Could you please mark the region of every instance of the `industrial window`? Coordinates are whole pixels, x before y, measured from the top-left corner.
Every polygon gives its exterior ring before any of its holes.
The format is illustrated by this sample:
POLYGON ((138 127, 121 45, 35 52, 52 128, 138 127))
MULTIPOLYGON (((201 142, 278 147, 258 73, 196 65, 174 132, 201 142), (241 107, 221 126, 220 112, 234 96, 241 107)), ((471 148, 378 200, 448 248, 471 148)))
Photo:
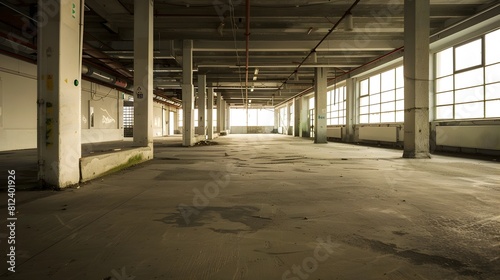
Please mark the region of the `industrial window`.
POLYGON ((436 119, 442 120, 447 119, 469 119, 496 118, 500 117, 500 52, 497 51, 500 47, 500 30, 496 30, 481 37, 436 53, 435 57, 436 67, 435 92, 436 114, 436 119))
MULTIPOLYGON (((248 109, 248 126, 274 126, 274 109, 248 109)), ((230 108, 230 126, 246 126, 247 116, 247 110, 243 108, 230 108)))
POLYGON ((340 87, 335 86, 333 89, 327 92, 327 125, 346 125, 346 86, 338 86, 340 87))
POLYGON ((123 114, 124 137, 133 137, 134 117, 134 107, 133 102, 128 101, 124 101, 123 114))
POLYGON ((363 124, 372 123, 385 123, 404 122, 404 79, 403 66, 401 66, 372 76, 361 81, 359 85, 359 122, 363 124))
MULTIPOLYGON (((178 125, 179 127, 183 127, 183 109, 179 109, 178 112, 178 125)), ((194 109, 194 127, 198 127, 199 123, 198 116, 198 109, 194 109)), ((215 122, 215 127, 216 125, 216 120, 215 122)))

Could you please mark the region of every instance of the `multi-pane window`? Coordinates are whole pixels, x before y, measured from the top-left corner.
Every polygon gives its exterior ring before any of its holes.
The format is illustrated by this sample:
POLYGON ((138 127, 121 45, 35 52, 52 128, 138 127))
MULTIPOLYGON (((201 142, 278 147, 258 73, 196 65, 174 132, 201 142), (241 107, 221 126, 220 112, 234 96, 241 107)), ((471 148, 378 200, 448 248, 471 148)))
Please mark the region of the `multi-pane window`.
POLYGON ((331 90, 327 92, 327 125, 346 125, 346 86, 341 86, 339 87, 335 87, 331 90))
POLYGON ((230 108, 230 126, 247 126, 247 116, 248 118, 248 126, 274 126, 274 109, 248 109, 248 110, 241 108, 230 108))
POLYGON ((500 30, 496 30, 476 39, 447 49, 440 52, 436 53, 436 78, 435 82, 436 102, 436 119, 464 119, 495 118, 500 117, 500 51, 500 30))
POLYGON ((372 76, 361 81, 359 85, 359 120, 361 124, 374 123, 385 123, 404 122, 404 79, 403 66, 401 66, 372 76))

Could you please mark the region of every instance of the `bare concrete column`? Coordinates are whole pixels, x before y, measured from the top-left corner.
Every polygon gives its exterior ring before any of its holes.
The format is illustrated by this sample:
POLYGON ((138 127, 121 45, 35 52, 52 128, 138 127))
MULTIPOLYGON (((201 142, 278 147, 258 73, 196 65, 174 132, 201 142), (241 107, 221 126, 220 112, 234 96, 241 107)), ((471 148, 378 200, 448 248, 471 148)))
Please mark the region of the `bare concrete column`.
POLYGON ((291 102, 287 103, 287 130, 286 134, 289 135, 293 135, 293 127, 289 124, 291 124, 291 111, 293 103, 294 102, 291 102))
POLYGON ((356 123, 355 104, 356 104, 355 91, 355 81, 351 78, 346 79, 346 118, 345 135, 343 135, 343 141, 348 142, 354 142, 354 136, 355 132, 354 127, 356 123))
POLYGON ((134 133, 133 131, 134 142, 137 146, 153 148, 153 37, 153 5, 152 1, 147 1, 135 0, 134 3, 134 133))
POLYGON ((405 0, 404 7, 404 25, 405 31, 404 35, 405 45, 404 57, 405 95, 404 152, 403 157, 408 158, 430 158, 429 141, 429 56, 430 5, 429 0, 405 0))
POLYGON ((277 133, 279 132, 280 122, 280 118, 279 109, 275 108, 274 111, 274 128, 277 133))
POLYGON ((72 2, 68 1, 53 1, 48 8, 42 1, 38 7, 40 14, 44 14, 44 9, 51 9, 53 15, 46 17, 44 24, 39 24, 38 37, 38 133, 37 139, 39 168, 38 177, 42 185, 63 188, 79 183, 80 178, 81 138, 81 58, 82 48, 83 20, 83 2, 79 1, 72 2))
POLYGON ((227 102, 226 100, 225 103, 225 129, 228 130, 230 129, 230 106, 227 102))
POLYGON ((222 100, 221 117, 221 127, 222 131, 225 131, 226 129, 226 101, 224 100, 222 100))
POLYGON ((315 114, 314 118, 315 118, 314 124, 315 124, 314 130, 315 132, 314 143, 318 144, 327 143, 327 105, 327 68, 315 68, 315 114))
POLYGON ((209 140, 213 140, 213 133, 214 135, 213 126, 213 113, 214 95, 214 91, 213 87, 208 87, 207 98, 207 139, 209 140))
POLYGON ((206 110, 207 106, 206 89, 206 75, 199 75, 198 78, 198 134, 204 136, 206 136, 206 110))
POLYGON ((222 114, 221 116, 222 108, 222 97, 221 93, 217 93, 217 131, 220 133, 222 129, 222 114))
POLYGON ((300 137, 301 135, 300 129, 301 119, 301 111, 302 101, 301 103, 302 98, 300 96, 299 98, 295 98, 293 99, 294 105, 294 127, 293 131, 294 131, 293 135, 296 137, 300 137))
POLYGON ((194 96, 193 73, 193 40, 183 40, 183 81, 182 90, 183 112, 183 146, 194 146, 194 96))
POLYGON ((309 122, 308 114, 309 106, 308 98, 307 98, 303 96, 299 98, 300 108, 300 126, 299 137, 303 137, 308 138, 310 137, 309 122))

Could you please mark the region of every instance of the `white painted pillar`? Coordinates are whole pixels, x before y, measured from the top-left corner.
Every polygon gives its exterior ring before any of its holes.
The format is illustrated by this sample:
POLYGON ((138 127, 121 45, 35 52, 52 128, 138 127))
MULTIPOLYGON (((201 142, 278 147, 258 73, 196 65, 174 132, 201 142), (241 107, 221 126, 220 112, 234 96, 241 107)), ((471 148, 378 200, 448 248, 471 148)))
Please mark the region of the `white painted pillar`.
POLYGON ((214 95, 214 91, 213 87, 208 87, 207 97, 207 138, 208 140, 212 140, 214 139, 213 122, 213 113, 214 95))
POLYGON ((314 143, 318 144, 327 143, 327 79, 327 68, 315 68, 315 111, 314 130, 315 132, 314 143))
POLYGON ((351 78, 346 79, 346 118, 345 135, 343 135, 343 142, 354 142, 354 136, 355 132, 354 127, 357 122, 356 121, 355 107, 356 102, 355 91, 355 81, 351 78))
POLYGON ((198 134, 204 136, 206 136, 206 110, 207 106, 206 89, 206 75, 199 75, 198 78, 198 134))
POLYGON ((135 145, 143 147, 151 147, 153 150, 153 38, 153 1, 134 0, 134 5, 134 129, 133 133, 135 145))
POLYGON ((429 41, 430 19, 430 0, 405 0, 404 7, 404 26, 405 30, 404 35, 405 44, 404 59, 405 94, 404 151, 403 157, 408 158, 430 158, 429 141, 430 132, 429 125, 429 41))
MULTIPOLYGON (((80 172, 79 163, 81 156, 81 63, 83 24, 83 1, 52 1, 50 7, 53 15, 46 17, 44 24, 39 24, 38 37, 38 129, 38 135, 37 139, 39 168, 38 177, 42 185, 60 188, 71 186, 80 183, 80 172)), ((40 13, 44 15, 44 9, 49 8, 41 1, 38 7, 40 13)))
POLYGON ((183 146, 194 146, 194 96, 193 73, 193 40, 183 40, 183 81, 182 90, 183 112, 183 146))

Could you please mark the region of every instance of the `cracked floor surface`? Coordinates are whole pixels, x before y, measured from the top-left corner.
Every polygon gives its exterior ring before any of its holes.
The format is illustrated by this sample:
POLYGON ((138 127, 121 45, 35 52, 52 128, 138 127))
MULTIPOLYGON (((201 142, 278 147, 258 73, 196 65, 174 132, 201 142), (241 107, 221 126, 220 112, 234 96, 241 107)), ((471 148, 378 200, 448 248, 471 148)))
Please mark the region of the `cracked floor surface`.
MULTIPOLYGON (((277 135, 232 135, 215 139, 215 144, 184 148, 165 139, 156 141, 154 160, 87 183, 78 188, 55 192, 39 191, 19 192, 16 234, 16 273, 1 274, 1 279, 136 279, 475 279, 497 279, 500 272, 500 165, 492 161, 435 156, 431 159, 412 160, 401 158, 402 151, 335 143, 316 145, 307 140, 277 135)), ((0 236, 2 251, 6 252, 6 234, 0 236)), ((7 210, 4 203, 0 218, 5 221, 7 210)), ((1 272, 7 271, 6 262, 2 261, 1 272)))

